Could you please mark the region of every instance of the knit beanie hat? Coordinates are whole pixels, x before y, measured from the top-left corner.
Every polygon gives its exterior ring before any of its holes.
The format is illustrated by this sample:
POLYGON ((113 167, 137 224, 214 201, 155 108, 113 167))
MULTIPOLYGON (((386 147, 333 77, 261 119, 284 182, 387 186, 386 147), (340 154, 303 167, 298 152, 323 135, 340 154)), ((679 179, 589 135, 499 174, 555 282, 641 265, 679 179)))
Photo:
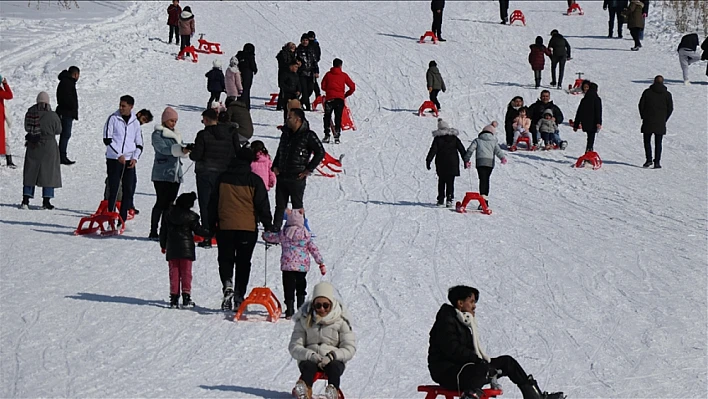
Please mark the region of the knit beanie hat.
POLYGON ((197 197, 196 193, 192 192, 184 193, 179 196, 175 202, 175 205, 180 208, 187 210, 191 209, 194 205, 195 201, 197 197))
POLYGON ((547 109, 543 112, 543 116, 549 115, 553 116, 553 111, 551 109, 547 109))
POLYGON ((308 40, 309 42, 309 37, 307 33, 303 33, 301 36, 301 41, 304 40, 308 40))
POLYGON ((484 127, 483 132, 488 132, 494 134, 496 134, 496 128, 498 125, 499 124, 495 121, 492 122, 492 123, 484 127))
POLYGON ((220 69, 222 68, 222 64, 220 60, 216 59, 213 62, 213 67, 216 68, 220 69))
POLYGON ((50 99, 48 94, 45 92, 43 91, 39 93, 37 97, 36 102, 39 103, 49 104, 50 103, 50 99))
POLYGON ((302 239, 306 237, 305 219, 304 214, 304 209, 301 208, 299 209, 286 210, 287 218, 284 231, 285 235, 292 239, 302 239))
POLYGON ((448 123, 441 118, 439 118, 438 121, 438 129, 442 130, 443 129, 449 129, 450 127, 448 123))
POLYGON ((161 118, 161 122, 163 123, 171 119, 178 120, 178 115, 176 111, 172 108, 170 107, 166 107, 162 114, 161 118))
POLYGON ((327 298, 330 302, 335 303, 334 292, 334 287, 328 282, 324 281, 319 283, 314 287, 312 296, 313 302, 316 297, 322 297, 327 298))

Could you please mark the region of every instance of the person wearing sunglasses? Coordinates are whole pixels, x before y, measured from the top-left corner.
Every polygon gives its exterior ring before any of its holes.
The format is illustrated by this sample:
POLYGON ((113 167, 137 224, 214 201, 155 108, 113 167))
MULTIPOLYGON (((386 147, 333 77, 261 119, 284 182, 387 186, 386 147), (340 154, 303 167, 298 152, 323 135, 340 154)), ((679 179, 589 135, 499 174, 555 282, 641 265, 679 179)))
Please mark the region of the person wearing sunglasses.
POLYGON ((327 374, 328 384, 325 390, 325 399, 337 399, 339 394, 340 378, 345 368, 345 364, 352 359, 356 351, 356 340, 350 322, 350 318, 344 306, 334 298, 334 288, 329 282, 321 282, 313 288, 312 299, 303 305, 293 319, 295 323, 289 346, 289 351, 292 357, 297 361, 301 376, 293 390, 294 396, 298 399, 312 399, 312 386, 315 374, 319 371, 323 371, 327 374))

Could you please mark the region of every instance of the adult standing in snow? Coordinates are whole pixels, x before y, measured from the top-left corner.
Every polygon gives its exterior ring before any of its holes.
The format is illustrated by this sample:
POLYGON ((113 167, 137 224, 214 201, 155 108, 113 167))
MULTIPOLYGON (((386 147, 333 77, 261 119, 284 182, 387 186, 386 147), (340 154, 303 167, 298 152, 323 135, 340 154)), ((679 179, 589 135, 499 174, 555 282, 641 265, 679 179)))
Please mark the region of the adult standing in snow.
MULTIPOLYGON (((181 39, 180 51, 187 47, 191 45, 191 38, 195 32, 195 23, 194 16, 191 10, 191 6, 186 6, 180 14, 178 23, 178 27, 181 39)), ((185 54, 188 56, 189 54, 185 54)))
POLYGON ((326 101, 324 105, 325 111, 323 119, 324 129, 324 137, 323 142, 328 143, 330 139, 330 131, 332 114, 334 111, 334 133, 335 143, 339 142, 341 132, 343 111, 345 106, 345 99, 353 94, 356 88, 355 84, 351 79, 348 74, 342 71, 343 60, 335 57, 332 68, 324 75, 322 82, 322 89, 325 93, 326 101))
POLYGON ((458 129, 451 128, 448 123, 441 118, 438 118, 438 129, 432 132, 434 139, 426 158, 426 166, 429 171, 431 168, 431 162, 435 159, 436 172, 438 176, 438 186, 437 207, 447 206, 448 208, 453 206, 454 196, 454 182, 456 177, 460 175, 460 170, 459 166, 460 158, 465 155, 466 149, 458 137, 459 133, 458 129))
POLYGON ((298 73, 300 81, 301 91, 301 96, 300 100, 305 110, 311 111, 310 97, 312 94, 314 87, 314 76, 319 74, 319 70, 313 49, 309 44, 309 38, 306 33, 301 36, 301 43, 297 48, 296 55, 301 64, 298 69, 298 73))
POLYGON ((443 304, 436 315, 436 319, 429 335, 428 368, 432 379, 444 388, 465 393, 470 398, 479 393, 481 387, 497 376, 508 377, 521 391, 524 399, 564 399, 563 392, 550 393, 541 391, 534 377, 526 373, 522 367, 513 357, 505 355, 491 359, 482 348, 475 314, 480 292, 474 287, 459 285, 448 289, 448 299, 451 304, 443 304))
POLYGON ((169 39, 168 43, 171 44, 173 36, 174 35, 177 45, 181 44, 180 43, 179 22, 179 17, 182 11, 181 7, 179 5, 179 0, 173 0, 171 5, 167 7, 168 19, 167 23, 169 27, 169 39))
POLYGON ((594 150, 594 143, 596 134, 602 129, 602 105, 601 100, 598 94, 598 88, 597 84, 586 80, 582 85, 585 93, 578 107, 573 125, 573 131, 576 132, 580 126, 587 135, 586 153, 594 150), (587 84, 587 90, 585 90, 587 84))
POLYGON ((297 361, 301 376, 293 390, 296 399, 308 399, 312 397, 312 385, 314 381, 315 374, 320 371, 325 372, 328 378, 328 385, 325 389, 325 399, 335 399, 339 398, 340 380, 345 368, 345 364, 352 359, 356 351, 356 338, 351 325, 351 318, 342 302, 337 300, 334 295, 334 287, 328 282, 320 282, 313 289, 312 299, 304 304, 294 317, 295 326, 289 344, 289 351, 292 357, 297 361))
POLYGON ((661 168, 662 139, 666 132, 666 123, 670 117, 673 111, 673 105, 672 96, 664 84, 664 79, 662 75, 656 76, 652 85, 644 91, 638 105, 640 116, 642 120, 641 132, 643 133, 643 138, 646 161, 642 166, 647 169, 653 163, 655 168, 661 168), (654 158, 652 159, 651 136, 654 135, 655 147, 655 151, 654 158))
POLYGON ((223 295, 222 309, 226 310, 238 308, 244 300, 250 276, 252 254, 258 238, 258 223, 262 224, 266 231, 272 230, 270 207, 267 191, 262 179, 250 170, 254 155, 250 148, 242 147, 237 150, 234 157, 230 158, 227 168, 217 179, 209 204, 209 230, 215 232, 218 245, 218 262, 223 295), (231 280, 235 269, 235 281, 231 280))
POLYGON ((244 102, 240 100, 227 99, 226 104, 226 113, 228 117, 228 121, 234 123, 238 126, 236 130, 239 136, 239 143, 243 144, 252 138, 254 131, 252 119, 249 110, 244 102))
POLYGON ((501 24, 506 24, 508 21, 508 16, 509 0, 499 0, 500 12, 501 24))
POLYGON ((688 66, 700 60, 697 49, 699 42, 699 38, 697 33, 692 33, 683 36, 677 49, 681 68, 682 69, 684 84, 691 85, 688 77, 688 66))
POLYGON ((443 12, 445 4, 445 0, 431 0, 431 10, 433 14, 433 21, 431 30, 438 40, 442 42, 447 41, 441 37, 441 32, 443 17, 443 12))
POLYGON ((436 61, 433 60, 429 62, 429 67, 426 73, 426 82, 429 93, 429 98, 435 105, 440 112, 441 107, 437 97, 440 91, 445 92, 446 88, 444 81, 438 69, 436 61))
POLYGON ((156 194, 156 201, 152 209, 149 239, 154 240, 159 240, 158 227, 161 218, 173 203, 177 197, 180 185, 183 181, 182 162, 181 158, 187 157, 189 153, 183 142, 181 134, 175 129, 178 121, 178 114, 172 107, 166 107, 161 116, 161 124, 157 125, 152 135, 152 145, 155 151, 154 163, 152 170, 152 179, 156 194))
POLYGON ((276 204, 273 225, 275 231, 279 231, 282 225, 285 210, 290 199, 293 209, 304 208, 303 199, 307 179, 324 158, 325 151, 319 138, 311 129, 302 109, 294 108, 289 111, 286 125, 282 127, 280 140, 273 163, 272 169, 277 178, 275 197, 276 204))
POLYGON ((4 148, 0 149, 5 155, 7 166, 14 169, 17 166, 13 163, 9 141, 10 141, 10 136, 11 122, 8 110, 5 104, 5 100, 10 100, 13 98, 13 94, 9 85, 4 77, 0 76, 0 83, 1 81, 0 91, 0 142, 4 142, 4 148))
POLYGON ((551 38, 547 47, 551 50, 551 64, 552 80, 550 84, 553 87, 562 88, 562 84, 565 66, 566 61, 571 59, 571 48, 567 40, 555 29, 551 31, 551 38), (556 80, 556 66, 558 66, 558 80, 556 80))
POLYGON ((51 110, 49 95, 45 92, 40 92, 34 105, 27 110, 24 121, 26 134, 25 139, 26 151, 23 170, 23 198, 20 209, 29 209, 29 200, 34 197, 35 187, 38 186, 42 187, 43 209, 51 210, 55 207, 50 203, 50 199, 54 198, 55 188, 62 187, 59 148, 55 137, 61 133, 62 125, 59 116, 51 110))
POLYGON ((296 61, 296 56, 295 52, 298 47, 292 42, 287 42, 281 49, 276 56, 278 64, 278 83, 280 90, 278 103, 275 110, 282 110, 286 107, 287 101, 282 101, 283 93, 282 87, 280 85, 284 75, 290 72, 291 65, 296 61))
POLYGON ((233 56, 230 60, 229 66, 225 74, 225 89, 228 100, 230 98, 235 100, 243 94, 242 76, 238 65, 239 61, 237 56, 233 56))
POLYGON ((71 66, 67 70, 63 70, 58 76, 59 82, 56 92, 57 102, 56 112, 60 117, 62 125, 62 132, 60 138, 59 146, 61 161, 61 165, 72 165, 76 161, 71 161, 67 156, 67 150, 68 144, 72 131, 72 125, 74 120, 78 120, 78 111, 79 107, 76 89, 76 84, 80 76, 80 72, 79 68, 75 66, 71 66))
POLYGON ((253 81, 254 76, 256 75, 258 71, 255 56, 255 46, 251 43, 245 43, 242 50, 237 52, 236 56, 238 63, 238 69, 240 72, 240 77, 242 84, 241 94, 237 98, 244 103, 250 111, 250 91, 253 81))
POLYGON ((302 92, 301 80, 297 73, 300 64, 296 60, 292 60, 288 71, 283 73, 279 77, 279 82, 280 94, 278 100, 278 104, 282 106, 283 114, 283 123, 286 124, 287 122, 288 111, 287 106, 290 100, 299 99, 302 92))
POLYGON ((613 34, 615 17, 617 21, 617 26, 618 38, 622 38, 622 28, 624 23, 624 19, 621 13, 628 4, 628 0, 604 0, 603 5, 603 10, 609 10, 609 22, 608 20, 609 29, 608 38, 612 38, 613 34))
POLYGON ((563 122, 564 116, 560 108, 551 101, 551 95, 549 90, 543 90, 540 95, 540 98, 533 104, 529 108, 529 115, 531 119, 531 126, 530 130, 533 137, 533 146, 536 147, 538 143, 538 133, 536 126, 539 120, 543 118, 544 112, 549 108, 553 113, 556 124, 560 126, 563 122))
POLYGON ((642 47, 640 39, 641 32, 643 31, 645 24, 645 14, 643 12, 644 3, 639 0, 630 0, 630 3, 627 9, 626 16, 627 24, 634 41, 634 47, 631 48, 632 51, 638 51, 642 47))
POLYGON ((143 139, 140 124, 135 113, 133 113, 134 97, 127 95, 120 97, 119 109, 108 118, 103 131, 103 141, 106 146, 106 160, 110 194, 108 201, 108 210, 114 212, 119 188, 122 184, 123 193, 120 210, 120 216, 126 222, 128 210, 132 208, 135 188, 134 182, 136 178, 135 168, 143 149, 143 139))
MULTIPOLYGON (((319 71, 319 63, 321 59, 321 48, 319 42, 316 38, 315 32, 310 30, 307 34, 309 39, 309 47, 311 45, 314 56, 315 62, 317 65, 317 70, 319 71)), ((314 75, 313 84, 315 98, 319 97, 321 94, 319 83, 318 85, 319 72, 314 75)))
POLYGON ((506 144, 509 149, 514 143, 514 131, 513 124, 514 120, 519 114, 519 109, 524 106, 524 99, 520 96, 515 96, 508 104, 505 116, 505 122, 506 144))

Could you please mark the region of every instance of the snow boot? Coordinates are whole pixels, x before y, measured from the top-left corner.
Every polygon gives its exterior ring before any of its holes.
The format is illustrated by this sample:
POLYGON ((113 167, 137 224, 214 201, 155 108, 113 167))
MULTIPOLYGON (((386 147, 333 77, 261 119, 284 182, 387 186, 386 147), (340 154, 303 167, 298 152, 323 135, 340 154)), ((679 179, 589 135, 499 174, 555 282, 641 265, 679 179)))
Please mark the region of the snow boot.
POLYGON ((312 388, 307 386, 304 381, 300 379, 297 382, 292 392, 293 396, 297 399, 312 399, 312 388))
POLYGON ((340 144, 340 139, 339 137, 335 137, 334 140, 334 144, 340 144))
POLYGON ((339 391, 334 385, 330 384, 325 388, 324 397, 327 399, 338 399, 339 397, 339 391))
POLYGON ((285 318, 289 320, 291 319, 294 314, 294 304, 292 300, 290 301, 286 301, 286 305, 285 318))
POLYGON ((449 197, 446 202, 445 204, 446 208, 451 208, 454 204, 454 199, 451 197, 449 197))
POLYGON ((523 399, 564 399, 566 396, 561 392, 550 393, 541 391, 536 381, 531 374, 529 375, 526 383, 519 386, 523 396, 523 399))
POLYGON ((50 199, 49 197, 45 197, 44 196, 43 201, 42 209, 47 210, 53 210, 55 207, 50 203, 50 199))
POLYGON ((439 207, 445 207, 445 203, 442 201, 438 201, 440 202, 437 202, 436 206, 439 207))
POLYGON ((179 298, 179 294, 170 294, 170 308, 173 309, 179 308, 179 302, 178 304, 179 298))
POLYGON ((233 301, 234 294, 233 290, 231 286, 226 286, 223 293, 223 299, 221 305, 221 309, 224 310, 232 310, 233 308, 232 299, 233 301))
POLYGON ((155 208, 153 208, 151 214, 151 221, 149 239, 158 238, 159 238, 158 231, 158 227, 160 219, 162 215, 162 210, 155 208))
POLYGON ((208 249, 212 248, 211 237, 204 237, 203 241, 199 242, 197 245, 198 247, 208 249))
POLYGON ((13 155, 6 155, 6 163, 9 168, 15 169, 18 167, 13 163, 12 156, 13 155))
POLYGON ((644 168, 648 168, 653 164, 653 160, 649 159, 647 159, 645 163, 641 166, 644 168))
POLYGON ((185 308, 193 308, 195 307, 195 303, 192 301, 191 296, 189 293, 182 293, 182 307, 185 308))
POLYGON ((660 169, 662 168, 660 164, 660 161, 654 161, 654 169, 660 169))
POLYGON ((23 199, 19 207, 19 209, 29 209, 29 201, 31 197, 27 196, 23 196, 23 199))
POLYGON ((439 42, 446 42, 446 39, 442 38, 443 37, 439 37, 437 38, 439 42))
POLYGON ((233 304, 234 302, 234 310, 238 310, 244 300, 244 294, 237 292, 235 292, 234 295, 233 304))
POLYGON ((322 143, 329 143, 330 141, 330 135, 329 133, 325 133, 325 135, 323 139, 322 138, 322 143))

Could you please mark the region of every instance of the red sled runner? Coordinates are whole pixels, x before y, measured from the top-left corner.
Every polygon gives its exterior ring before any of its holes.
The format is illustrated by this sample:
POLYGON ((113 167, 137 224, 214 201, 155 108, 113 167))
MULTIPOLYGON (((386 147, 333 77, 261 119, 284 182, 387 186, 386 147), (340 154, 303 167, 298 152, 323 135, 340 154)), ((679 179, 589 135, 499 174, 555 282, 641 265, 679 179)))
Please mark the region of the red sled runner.
MULTIPOLYGON (((77 228, 74 232, 75 235, 83 235, 94 234, 100 231, 100 236, 119 235, 125 231, 125 223, 119 213, 114 211, 109 213, 108 208, 108 200, 103 200, 93 215, 81 218, 77 228), (118 227, 118 222, 120 222, 120 227, 118 227)), ((127 219, 131 221, 134 217, 134 211, 129 209, 127 219)), ((120 202, 116 202, 116 209, 120 209, 120 202)))
POLYGON ((223 54, 220 48, 220 43, 210 42, 203 39, 204 35, 205 34, 201 33, 198 42, 199 46, 195 51, 206 54, 223 54))
MULTIPOLYGON (((461 397, 462 393, 452 390, 445 389, 439 386, 435 385, 422 385, 417 387, 417 392, 427 392, 425 399, 436 399, 437 397, 442 396, 446 399, 453 399, 457 397, 461 397)), ((495 398, 502 395, 504 392, 500 389, 486 388, 482 390, 484 394, 478 398, 480 399, 486 399, 495 398)))
POLYGON ((488 208, 487 203, 484 197, 480 193, 474 192, 467 192, 462 202, 458 201, 456 204, 456 211, 459 213, 467 213, 466 208, 470 201, 474 200, 478 201, 481 207, 481 211, 483 214, 490 215, 492 214, 492 209, 488 208))

